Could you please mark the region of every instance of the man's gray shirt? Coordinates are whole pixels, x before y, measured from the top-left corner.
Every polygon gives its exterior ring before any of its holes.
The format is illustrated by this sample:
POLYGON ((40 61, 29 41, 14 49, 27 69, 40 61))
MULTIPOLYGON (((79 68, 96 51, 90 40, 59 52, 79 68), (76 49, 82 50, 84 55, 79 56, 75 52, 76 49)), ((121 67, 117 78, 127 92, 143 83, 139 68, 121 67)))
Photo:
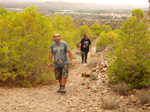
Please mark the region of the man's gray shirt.
POLYGON ((71 50, 70 49, 68 45, 65 41, 61 41, 61 43, 57 44, 54 42, 51 44, 51 49, 50 50, 54 55, 54 66, 57 67, 63 67, 64 65, 70 63, 68 62, 67 51, 71 50))

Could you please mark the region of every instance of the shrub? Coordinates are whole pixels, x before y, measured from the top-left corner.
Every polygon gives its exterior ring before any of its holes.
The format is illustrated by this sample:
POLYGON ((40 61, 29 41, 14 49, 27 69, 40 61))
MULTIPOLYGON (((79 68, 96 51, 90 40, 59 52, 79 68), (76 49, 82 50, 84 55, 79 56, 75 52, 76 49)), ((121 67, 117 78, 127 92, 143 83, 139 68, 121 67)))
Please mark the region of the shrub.
POLYGON ((116 99, 118 98, 115 96, 105 96, 105 97, 100 99, 102 103, 101 105, 103 109, 111 110, 116 109, 120 107, 120 101, 116 99))
POLYGON ((118 34, 113 31, 110 31, 106 33, 104 31, 100 34, 100 38, 97 42, 96 45, 96 49, 97 51, 101 51, 105 49, 107 46, 112 45, 117 41, 118 35, 118 34))
POLYGON ((125 94, 129 89, 128 85, 124 82, 120 82, 116 84, 110 86, 114 91, 119 93, 121 95, 125 95, 125 94))
POLYGON ((96 59, 92 59, 92 60, 88 62, 87 66, 88 68, 92 68, 96 67, 96 66, 98 62, 98 60, 96 59))
POLYGON ((100 35, 100 25, 96 23, 92 24, 90 28, 95 35, 98 36, 100 35))
POLYGON ((76 33, 75 26, 72 19, 68 15, 63 18, 62 16, 56 16, 53 18, 45 17, 43 13, 39 13, 37 8, 36 8, 32 6, 26 8, 25 11, 19 13, 15 12, 7 11, 6 9, 2 8, 0 10, 0 60, 0 83, 6 84, 10 86, 15 85, 19 85, 29 87, 40 83, 44 84, 48 84, 51 80, 54 80, 53 69, 50 71, 47 65, 48 63, 48 56, 51 42, 53 42, 53 35, 56 31, 57 32, 61 34, 63 40, 67 41, 71 49, 76 48, 76 46, 74 43, 75 38, 74 37, 76 33))
POLYGON ((80 36, 79 35, 78 30, 75 29, 75 25, 72 18, 68 15, 67 15, 64 17, 60 15, 55 15, 55 16, 51 21, 53 22, 53 26, 55 33, 60 33, 61 37, 61 39, 66 41, 68 44, 70 48, 71 49, 75 49, 76 47, 76 41, 77 43, 79 39, 80 41, 80 38, 75 38, 80 36))
POLYGON ((88 36, 90 40, 94 40, 95 36, 91 29, 86 25, 84 25, 79 28, 80 34, 80 38, 83 38, 84 36, 84 34, 88 34, 88 36))
POLYGON ((150 103, 150 93, 142 91, 138 91, 136 94, 136 95, 140 101, 142 105, 149 103, 150 103))
POLYGON ((132 12, 132 16, 134 16, 138 18, 142 18, 144 15, 144 11, 140 9, 133 9, 132 12))
POLYGON ((105 32, 102 32, 100 36, 100 39, 97 41, 96 46, 96 51, 103 51, 110 43, 110 41, 107 37, 105 32))
POLYGON ((47 62, 47 57, 49 49, 49 45, 51 41, 49 37, 51 37, 53 32, 53 27, 48 18, 44 17, 42 13, 38 13, 37 11, 38 9, 34 7, 29 7, 31 8, 26 8, 24 12, 18 13, 8 11, 7 16, 0 18, 0 60, 0 82, 4 82, 7 83, 7 82, 15 84, 21 83, 24 86, 28 85, 26 86, 30 87, 33 83, 34 82, 39 82, 41 81, 36 81, 44 74, 51 75, 45 71, 48 71, 47 62))
POLYGON ((107 33, 107 37, 111 43, 112 44, 114 44, 118 37, 118 36, 114 31, 110 31, 108 32, 107 33))
POLYGON ((124 81, 125 82, 132 88, 141 88, 150 85, 150 81, 149 83, 150 77, 150 60, 149 56, 150 48, 149 31, 147 30, 148 28, 148 24, 146 20, 141 18, 141 19, 135 17, 131 17, 127 19, 125 23, 121 28, 122 33, 118 36, 121 37, 121 38, 117 45, 117 47, 114 51, 115 56, 112 57, 115 58, 113 62, 109 64, 109 69, 108 67, 109 72, 109 76, 110 80, 112 83, 116 83, 120 81, 124 81))
POLYGON ((112 31, 112 28, 108 25, 102 24, 104 25, 100 26, 100 33, 104 31, 104 32, 108 33, 106 32, 112 31))

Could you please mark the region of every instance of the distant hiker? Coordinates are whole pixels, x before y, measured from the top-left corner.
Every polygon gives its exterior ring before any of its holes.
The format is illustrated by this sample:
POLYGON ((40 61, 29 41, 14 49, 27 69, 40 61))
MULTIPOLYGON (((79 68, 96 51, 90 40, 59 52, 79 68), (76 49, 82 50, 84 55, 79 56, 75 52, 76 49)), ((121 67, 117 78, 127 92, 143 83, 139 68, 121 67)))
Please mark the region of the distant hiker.
POLYGON ((68 45, 65 41, 61 40, 61 37, 59 33, 55 33, 53 36, 54 38, 54 42, 51 43, 49 57, 49 63, 48 65, 50 69, 51 67, 51 61, 54 54, 54 65, 55 77, 57 81, 58 79, 60 87, 59 88, 57 92, 59 93, 63 93, 67 92, 65 90, 65 85, 67 81, 69 70, 69 64, 72 65, 72 54, 68 45), (69 60, 68 62, 67 51, 69 56, 69 60))
POLYGON ((84 34, 84 38, 80 41, 79 48, 80 50, 81 48, 82 56, 82 63, 84 63, 84 60, 86 64, 87 62, 87 56, 89 51, 89 47, 91 47, 91 43, 90 39, 89 39, 87 34, 84 34))

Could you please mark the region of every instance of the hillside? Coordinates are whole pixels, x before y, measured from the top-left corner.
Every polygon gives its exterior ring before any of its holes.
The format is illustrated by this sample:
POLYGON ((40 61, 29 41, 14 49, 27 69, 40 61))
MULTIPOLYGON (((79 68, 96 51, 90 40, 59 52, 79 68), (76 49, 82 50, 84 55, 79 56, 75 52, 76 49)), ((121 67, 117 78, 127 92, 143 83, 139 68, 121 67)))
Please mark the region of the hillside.
POLYGON ((36 1, 36 2, 32 0, 32 2, 26 2, 26 0, 21 1, 15 0, 4 0, 6 1, 1 0, 0 2, 1 6, 5 7, 6 8, 23 8, 28 7, 32 5, 37 6, 39 6, 40 9, 44 9, 63 10, 63 9, 68 10, 103 10, 101 9, 106 10, 132 10, 134 8, 140 8, 144 10, 147 10, 148 6, 144 6, 134 5, 136 6, 130 5, 125 5, 121 4, 113 5, 102 4, 86 3, 74 3, 58 2, 44 2, 36 1))
MULTIPOLYGON (((113 88, 109 87, 109 80, 107 74, 106 76, 107 70, 107 65, 106 49, 105 51, 96 53, 96 48, 95 44, 97 40, 97 39, 92 42, 92 49, 89 53, 88 62, 87 64, 81 64, 80 50, 76 49, 72 50, 72 53, 75 58, 73 60, 73 65, 70 69, 69 76, 66 87, 67 93, 63 94, 64 93, 56 93, 58 86, 56 83, 49 85, 42 86, 29 88, 15 88, 1 87, 0 90, 0 97, 1 101, 0 104, 0 108, 1 112, 7 112, 5 111, 12 112, 55 112, 136 112, 149 112, 150 105, 145 105, 141 107, 139 102, 140 102, 136 95, 141 90, 136 90, 136 89, 127 92, 125 96, 121 95, 120 95, 116 92, 113 91, 113 88), (91 77, 82 77, 83 73, 86 73, 84 72, 89 73, 87 72, 92 72, 90 76, 91 77), (142 109, 143 107, 145 111, 142 109)), ((118 90, 122 91, 126 88, 125 87, 120 85, 118 90)), ((150 92, 150 88, 146 88, 148 89, 144 91, 146 91, 150 92)), ((146 95, 145 97, 143 96, 142 98, 146 98, 146 95)))

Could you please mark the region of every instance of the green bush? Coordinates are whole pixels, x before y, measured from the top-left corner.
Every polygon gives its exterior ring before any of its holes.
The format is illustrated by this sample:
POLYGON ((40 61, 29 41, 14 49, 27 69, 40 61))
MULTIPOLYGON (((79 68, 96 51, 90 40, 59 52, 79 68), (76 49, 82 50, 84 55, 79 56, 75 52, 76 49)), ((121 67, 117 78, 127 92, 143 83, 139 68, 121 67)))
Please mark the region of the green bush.
POLYGON ((117 35, 114 31, 109 31, 108 33, 107 31, 107 35, 106 33, 107 37, 111 43, 112 44, 114 44, 116 41, 118 37, 118 33, 117 35))
POLYGON ((16 84, 20 84, 24 86, 30 87, 30 85, 34 85, 36 81, 38 83, 44 80, 44 79, 39 80, 39 78, 45 76, 49 76, 47 64, 48 60, 49 46, 51 41, 53 40, 48 37, 51 37, 53 33, 53 27, 51 23, 49 22, 49 18, 47 18, 41 13, 37 13, 37 8, 33 7, 29 7, 31 8, 26 8, 24 12, 19 13, 13 12, 5 12, 5 16, 1 16, 0 21, 0 74, 0 82, 3 83, 16 84))
POLYGON ((75 25, 72 18, 68 15, 64 17, 60 15, 55 15, 55 16, 52 20, 55 34, 56 33, 60 33, 61 37, 61 39, 66 41, 68 44, 71 50, 72 49, 76 48, 76 42, 80 40, 81 39, 76 37, 79 37, 79 33, 77 33, 78 31, 75 27, 75 25))
POLYGON ((109 77, 112 83, 116 83, 120 81, 124 81, 132 88, 141 88, 150 85, 150 81, 149 83, 150 77, 150 56, 149 58, 150 48, 149 31, 147 30, 149 26, 148 27, 148 23, 145 19, 141 18, 141 19, 134 17, 129 17, 121 28, 122 33, 120 33, 119 37, 121 37, 120 41, 119 41, 116 49, 115 50, 115 56, 112 57, 116 59, 113 61, 112 62, 109 67, 109 77))
POLYGON ((116 41, 117 43, 118 34, 113 31, 110 31, 106 33, 105 32, 104 30, 100 35, 100 39, 97 41, 96 45, 96 49, 97 51, 101 51, 105 49, 107 46, 115 44, 116 41))
POLYGON ((36 8, 32 6, 26 8, 25 11, 19 13, 15 12, 8 11, 4 8, 0 8, 0 83, 5 84, 10 86, 17 85, 28 87, 39 84, 48 84, 51 80, 55 80, 54 78, 53 67, 51 71, 50 71, 48 67, 48 57, 50 49, 50 45, 53 41, 53 37, 54 33, 60 33, 63 40, 67 42, 71 50, 72 49, 76 48, 76 42, 79 42, 81 38, 81 34, 84 33, 88 33, 91 40, 95 38, 91 30, 86 26, 81 27, 80 29, 76 29, 72 18, 68 15, 64 17, 59 15, 55 15, 54 17, 45 17, 43 13, 39 13, 37 8, 36 8))
POLYGON ((88 34, 88 36, 90 40, 94 40, 95 36, 91 29, 86 25, 84 25, 80 27, 79 30, 80 34, 78 35, 80 35, 80 39, 84 37, 84 34, 88 34))
POLYGON ((100 31, 100 25, 96 23, 92 24, 90 28, 95 35, 98 36, 99 36, 101 32, 100 31))
POLYGON ((144 11, 140 9, 135 9, 133 10, 132 11, 132 16, 134 16, 138 18, 142 18, 144 15, 144 11))
POLYGON ((103 31, 100 35, 100 39, 97 41, 96 46, 96 51, 102 51, 111 43, 109 39, 107 38, 107 34, 104 32, 103 31))
POLYGON ((100 26, 100 33, 104 31, 107 33, 107 32, 112 31, 112 28, 108 25, 102 24, 104 25, 100 26))

